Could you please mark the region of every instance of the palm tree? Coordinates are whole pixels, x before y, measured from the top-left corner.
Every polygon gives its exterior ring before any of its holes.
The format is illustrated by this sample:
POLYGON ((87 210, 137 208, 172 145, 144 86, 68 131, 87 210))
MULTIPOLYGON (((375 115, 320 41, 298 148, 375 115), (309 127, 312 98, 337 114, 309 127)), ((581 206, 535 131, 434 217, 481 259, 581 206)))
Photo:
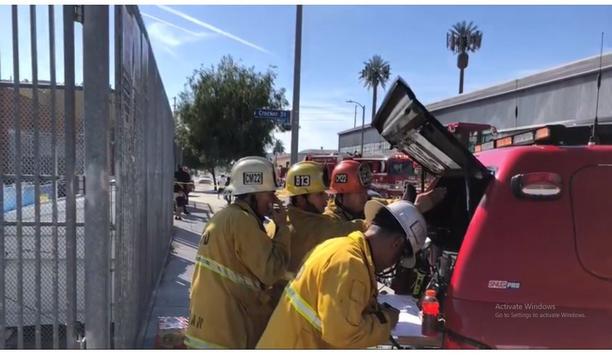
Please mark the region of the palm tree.
POLYGON ((372 119, 372 122, 376 113, 377 99, 377 88, 379 84, 384 89, 390 75, 390 67, 389 63, 383 60, 381 56, 375 55, 365 63, 364 69, 361 70, 359 78, 363 83, 365 87, 373 89, 372 119))
POLYGON ((468 52, 475 52, 480 48, 483 34, 472 22, 461 21, 451 27, 447 34, 447 48, 451 50, 453 53, 458 54, 457 66, 460 70, 459 94, 463 93, 464 70, 468 65, 468 52))
POLYGON ((285 152, 285 148, 283 143, 282 141, 277 139, 273 148, 273 153, 274 155, 278 154, 282 154, 285 152))

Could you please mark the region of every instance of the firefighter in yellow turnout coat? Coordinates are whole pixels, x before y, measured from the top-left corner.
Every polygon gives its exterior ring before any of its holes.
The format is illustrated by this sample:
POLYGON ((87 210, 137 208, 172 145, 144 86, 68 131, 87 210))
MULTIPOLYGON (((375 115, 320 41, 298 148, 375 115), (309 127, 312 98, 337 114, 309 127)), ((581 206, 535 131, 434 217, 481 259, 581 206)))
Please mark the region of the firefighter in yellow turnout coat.
POLYGON ((363 348, 385 343, 398 320, 399 315, 396 310, 379 305, 376 300, 377 292, 376 274, 398 263, 402 257, 414 260, 415 254, 423 246, 426 236, 426 223, 418 209, 408 202, 401 200, 386 206, 378 201, 368 201, 365 208, 366 219, 372 222, 365 233, 357 231, 350 234, 345 238, 335 238, 327 241, 315 248, 305 262, 295 279, 289 283, 257 346, 262 349, 279 348, 363 348))
POLYGON ((268 288, 280 279, 286 272, 290 254, 290 230, 286 223, 286 213, 282 204, 274 212, 273 203, 279 202, 274 194, 276 187, 272 164, 262 157, 247 157, 237 161, 232 170, 232 184, 230 188, 236 197, 236 202, 216 213, 208 223, 202 235, 197 255, 191 290, 190 323, 186 333, 186 345, 191 348, 254 348, 273 310, 270 300, 268 288), (266 234, 262 222, 265 215, 271 216, 277 226, 276 234, 272 239, 266 234))
POLYGON ((324 167, 316 162, 308 161, 303 161, 295 164, 288 170, 285 188, 279 193, 279 197, 290 198, 291 203, 288 207, 288 223, 292 226, 291 241, 291 260, 288 270, 293 273, 297 272, 305 256, 320 243, 330 238, 344 236, 353 231, 360 230, 365 230, 364 220, 341 221, 323 214, 328 201, 326 172, 324 167))

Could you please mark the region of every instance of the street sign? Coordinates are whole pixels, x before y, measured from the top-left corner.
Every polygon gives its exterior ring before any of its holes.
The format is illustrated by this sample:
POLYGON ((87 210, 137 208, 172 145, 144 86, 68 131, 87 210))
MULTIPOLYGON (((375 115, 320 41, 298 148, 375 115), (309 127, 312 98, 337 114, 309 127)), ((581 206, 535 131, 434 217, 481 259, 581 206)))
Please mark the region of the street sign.
POLYGON ((286 129, 291 129, 291 111, 280 110, 262 109, 256 109, 254 115, 255 118, 262 118, 271 119, 275 121, 282 127, 286 129))

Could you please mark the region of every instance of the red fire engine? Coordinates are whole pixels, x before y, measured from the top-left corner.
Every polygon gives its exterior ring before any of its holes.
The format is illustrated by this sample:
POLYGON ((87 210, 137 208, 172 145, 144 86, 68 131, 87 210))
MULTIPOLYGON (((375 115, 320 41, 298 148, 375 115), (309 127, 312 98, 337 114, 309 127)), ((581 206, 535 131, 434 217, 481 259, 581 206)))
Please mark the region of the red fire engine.
MULTIPOLYGON (((413 162, 408 155, 398 152, 387 156, 357 157, 352 159, 369 164, 373 174, 373 178, 371 188, 385 198, 398 198, 402 196, 405 184, 409 183, 415 186, 418 191, 423 191, 426 185, 433 180, 433 176, 427 176, 422 169, 420 165, 413 162)), ((487 124, 479 124, 460 122, 456 122, 445 125, 448 131, 454 135, 456 139, 471 151, 474 151, 475 146, 482 144, 489 135, 495 133, 495 128, 487 124)), ((335 166, 341 161, 347 158, 342 155, 335 154, 333 155, 307 155, 304 160, 317 162, 325 166, 329 177, 335 166)), ((280 173, 281 178, 283 178, 288 168, 280 173)))
POLYGON ((337 154, 329 155, 312 155, 308 154, 304 159, 304 161, 313 161, 323 165, 326 169, 328 175, 326 176, 331 176, 332 171, 337 164, 345 158, 341 155, 337 154))
POLYGON ((385 198, 401 197, 406 183, 417 184, 417 175, 415 174, 413 162, 406 154, 396 153, 386 157, 374 157, 354 158, 355 160, 369 164, 372 174, 372 179, 371 188, 385 198))

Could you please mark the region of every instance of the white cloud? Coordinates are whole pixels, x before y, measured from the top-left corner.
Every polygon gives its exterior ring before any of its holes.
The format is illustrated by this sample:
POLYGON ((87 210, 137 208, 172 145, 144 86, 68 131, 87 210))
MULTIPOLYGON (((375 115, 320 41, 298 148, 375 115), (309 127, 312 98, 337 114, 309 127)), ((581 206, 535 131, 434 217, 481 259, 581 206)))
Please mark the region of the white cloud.
POLYGON ((168 54, 174 58, 179 58, 176 49, 177 48, 185 44, 196 42, 204 39, 214 37, 215 34, 208 32, 196 32, 162 19, 146 13, 142 13, 143 16, 152 20, 154 20, 147 25, 147 31, 153 44, 157 44, 160 46, 154 46, 158 49, 168 54))
POLYGON ((174 49, 169 47, 169 46, 161 44, 159 47, 160 50, 168 54, 175 59, 179 59, 180 58, 178 54, 174 49))
POLYGON ((270 54, 270 52, 266 49, 246 40, 232 34, 214 26, 197 19, 185 13, 179 11, 167 6, 163 5, 158 5, 159 8, 200 26, 223 36, 231 39, 247 46, 255 49, 262 52, 270 54))
POLYGON ((158 49, 169 54, 174 58, 179 58, 176 49, 185 44, 196 42, 214 35, 207 33, 201 33, 196 35, 190 34, 184 31, 178 30, 173 25, 160 22, 153 22, 147 26, 147 31, 153 45, 159 44, 158 49))
POLYGON ((186 43, 193 42, 199 40, 197 36, 183 34, 175 30, 171 27, 163 23, 158 22, 154 22, 147 27, 147 31, 149 35, 153 41, 157 41, 167 46, 172 47, 178 47, 186 43))
POLYGON ((197 37, 203 37, 212 36, 212 34, 207 32, 195 32, 178 25, 146 13, 142 12, 141 14, 145 17, 152 19, 157 22, 164 24, 179 30, 197 37))

